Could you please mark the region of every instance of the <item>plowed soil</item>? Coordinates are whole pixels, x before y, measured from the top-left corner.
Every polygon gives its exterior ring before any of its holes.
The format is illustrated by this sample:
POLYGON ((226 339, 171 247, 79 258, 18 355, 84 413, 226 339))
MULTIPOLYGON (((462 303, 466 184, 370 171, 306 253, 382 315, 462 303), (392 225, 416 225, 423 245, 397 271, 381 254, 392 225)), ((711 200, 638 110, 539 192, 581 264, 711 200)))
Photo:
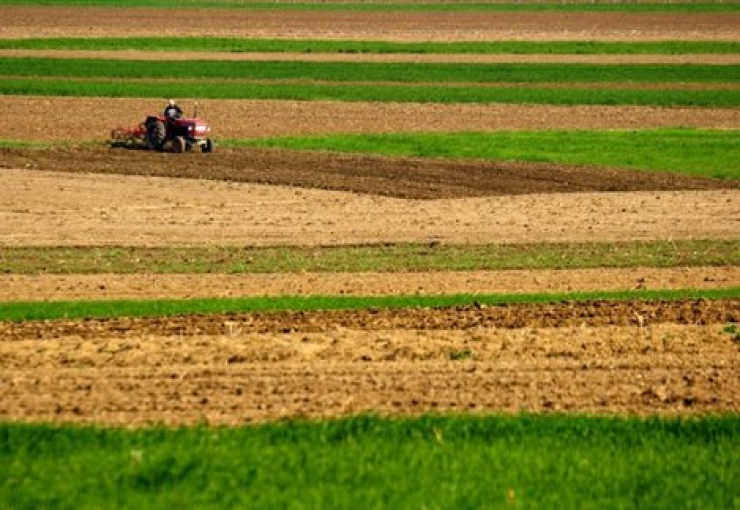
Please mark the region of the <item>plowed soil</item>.
POLYGON ((2 168, 35 168, 68 172, 140 175, 253 183, 343 191, 408 199, 450 199, 482 196, 590 192, 740 189, 740 181, 685 176, 677 174, 514 162, 465 161, 346 155, 317 152, 253 149, 221 150, 215 154, 197 157, 174 157, 149 151, 118 149, 89 150, 77 149, 35 150, 1 149, 2 168))
POLYGON ((411 41, 546 40, 740 40, 740 15, 733 13, 484 13, 445 12, 431 13, 397 12, 378 12, 227 9, 192 9, 118 8, 113 16, 109 9, 93 7, 57 7, 1 6, 2 27, 0 37, 13 38, 35 37, 198 36, 221 37, 411 41))
MULTIPOLYGON (((520 411, 613 414, 699 414, 740 412, 740 336, 740 303, 736 300, 689 300, 678 302, 603 302, 418 309, 201 315, 172 317, 0 322, 0 419, 121 425, 240 424, 296 417, 332 417, 365 412, 387 414, 516 412, 520 411)), ((0 151, 0 246, 352 244, 398 242, 477 243, 563 241, 597 242, 740 237, 740 188, 724 181, 576 167, 352 156, 258 150, 219 150, 214 154, 157 154, 101 146, 114 126, 136 125, 148 112, 161 110, 163 100, 0 97, 0 140, 97 142, 93 147, 0 151)), ((0 37, 199 36, 379 40, 740 40, 740 16, 733 14, 441 14, 284 11, 115 9, 39 7, 0 7, 0 37)), ((382 294, 569 291, 606 289, 725 288, 740 286, 737 267, 614 270, 423 274, 314 274, 249 276, 195 275, 3 275, 0 279, 0 302, 57 300, 302 294, 382 294)), ((738 128, 738 109, 436 105, 268 101, 220 101, 201 106, 221 138, 307 134, 573 128, 584 129, 676 126, 738 128)))
MULTIPOLYGON (((52 339, 35 338, 30 334, 0 342, 0 415, 12 420, 39 420, 137 426, 149 424, 241 424, 297 417, 322 418, 368 412, 389 415, 431 413, 573 412, 593 414, 676 415, 738 412, 740 397, 738 345, 720 324, 702 325, 674 323, 622 326, 595 326, 578 318, 554 328, 527 326, 527 319, 562 313, 549 309, 508 310, 519 317, 513 330, 478 321, 480 310, 460 310, 373 314, 292 314, 259 329, 264 317, 212 317, 207 323, 216 322, 216 334, 203 332, 201 318, 117 323, 114 329, 91 320, 62 335, 66 324, 22 325, 52 339), (169 324, 169 333, 163 334, 160 322, 169 324)), ((737 303, 713 303, 715 318, 737 317, 737 303)), ((685 303, 691 321, 700 317, 707 304, 685 303)), ((627 304, 622 311, 607 312, 626 318, 643 307, 627 304)), ((582 315, 578 306, 567 311, 582 315)))

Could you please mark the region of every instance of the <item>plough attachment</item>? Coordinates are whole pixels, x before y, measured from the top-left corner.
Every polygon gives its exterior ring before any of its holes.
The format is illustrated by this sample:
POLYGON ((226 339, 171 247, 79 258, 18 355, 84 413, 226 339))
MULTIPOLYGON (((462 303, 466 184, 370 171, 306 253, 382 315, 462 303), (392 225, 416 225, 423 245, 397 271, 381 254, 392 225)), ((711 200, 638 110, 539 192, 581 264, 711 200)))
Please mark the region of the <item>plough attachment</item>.
POLYGON ((118 127, 111 131, 111 138, 110 142, 112 146, 119 147, 146 147, 146 126, 142 123, 137 126, 128 128, 118 127))

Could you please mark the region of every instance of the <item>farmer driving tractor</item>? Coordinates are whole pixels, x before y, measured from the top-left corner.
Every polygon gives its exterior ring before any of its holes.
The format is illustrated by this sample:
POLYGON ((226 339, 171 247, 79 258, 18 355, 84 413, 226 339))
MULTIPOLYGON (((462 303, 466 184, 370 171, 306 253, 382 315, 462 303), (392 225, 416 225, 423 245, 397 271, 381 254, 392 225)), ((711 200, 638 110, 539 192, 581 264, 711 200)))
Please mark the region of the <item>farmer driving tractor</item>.
POLYGON ((164 111, 164 115, 169 123, 179 119, 183 114, 183 110, 176 103, 173 99, 170 99, 167 106, 164 111))
POLYGON ((172 152, 180 153, 189 151, 196 147, 200 148, 203 153, 210 153, 214 151, 214 141, 210 136, 211 129, 210 125, 205 119, 198 117, 197 104, 193 117, 185 117, 183 109, 171 98, 161 113, 149 115, 138 126, 127 128, 121 127, 113 129, 111 133, 111 141, 114 146, 139 146, 151 150, 163 151, 168 149, 172 152))

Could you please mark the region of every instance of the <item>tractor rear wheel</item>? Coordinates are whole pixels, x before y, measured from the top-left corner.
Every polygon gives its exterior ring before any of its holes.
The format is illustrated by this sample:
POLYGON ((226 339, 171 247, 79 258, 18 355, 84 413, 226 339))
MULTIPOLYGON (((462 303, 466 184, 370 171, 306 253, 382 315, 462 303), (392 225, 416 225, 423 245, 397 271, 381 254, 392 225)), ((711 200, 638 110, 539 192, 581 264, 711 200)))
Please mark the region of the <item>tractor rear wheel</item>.
POLYGON ((163 122, 157 120, 149 123, 147 127, 146 139, 147 143, 147 148, 151 149, 162 150, 166 136, 166 128, 163 122))

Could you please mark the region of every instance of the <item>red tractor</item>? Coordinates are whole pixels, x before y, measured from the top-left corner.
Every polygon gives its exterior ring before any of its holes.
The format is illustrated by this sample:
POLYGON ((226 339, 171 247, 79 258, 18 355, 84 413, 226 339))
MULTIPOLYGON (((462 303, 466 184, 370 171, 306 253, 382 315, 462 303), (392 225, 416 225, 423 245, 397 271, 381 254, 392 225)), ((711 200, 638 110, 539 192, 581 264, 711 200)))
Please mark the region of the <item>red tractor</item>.
POLYGON ((148 149, 161 151, 168 150, 179 153, 191 150, 195 147, 200 147, 202 152, 207 153, 214 152, 215 144, 210 135, 211 128, 208 122, 198 117, 197 108, 194 116, 189 118, 183 117, 175 119, 168 119, 165 115, 161 114, 147 116, 144 122, 135 127, 129 128, 115 128, 111 134, 111 142, 117 146, 142 146, 148 149))

